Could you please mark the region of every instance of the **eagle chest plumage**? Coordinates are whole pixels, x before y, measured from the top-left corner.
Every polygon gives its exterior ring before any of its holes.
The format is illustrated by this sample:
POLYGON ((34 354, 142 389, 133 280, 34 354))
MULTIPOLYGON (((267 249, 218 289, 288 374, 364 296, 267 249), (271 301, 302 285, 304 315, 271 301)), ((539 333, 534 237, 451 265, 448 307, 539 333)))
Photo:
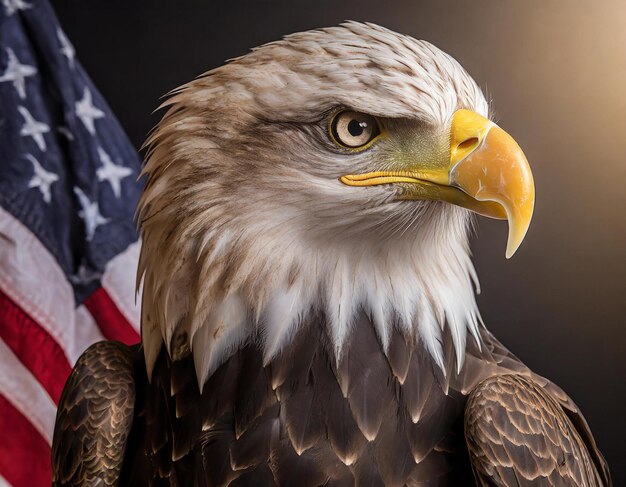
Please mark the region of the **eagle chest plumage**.
MULTIPOLYGON (((481 485, 610 486, 610 475, 585 422, 573 403, 557 386, 530 371, 486 330, 482 330, 482 348, 468 343, 466 361, 461 371, 443 374, 427 352, 396 331, 385 355, 370 320, 363 313, 352 331, 351 346, 337 364, 331 351, 324 318, 309 316, 289 346, 269 364, 263 365, 262 348, 252 342, 240 349, 213 373, 200 393, 190 355, 173 361, 163 348, 149 384, 141 349, 104 341, 91 347, 80 359, 61 397, 53 446, 54 485, 185 486, 452 486, 481 485)), ((444 334, 445 356, 454 363, 452 340, 444 334)))
POLYGON ((420 345, 410 346, 399 331, 394 335, 387 356, 383 351, 370 321, 363 315, 355 325, 350 344, 338 365, 329 349, 331 345, 323 318, 310 317, 290 345, 267 366, 263 366, 261 350, 251 343, 227 360, 211 377, 200 394, 190 356, 172 363, 164 352, 159 356, 151 385, 146 384, 137 401, 136 423, 129 438, 127 464, 122 476, 131 485, 161 485, 269 485, 466 485, 473 481, 463 434, 463 412, 466 398, 462 391, 454 390, 420 345))

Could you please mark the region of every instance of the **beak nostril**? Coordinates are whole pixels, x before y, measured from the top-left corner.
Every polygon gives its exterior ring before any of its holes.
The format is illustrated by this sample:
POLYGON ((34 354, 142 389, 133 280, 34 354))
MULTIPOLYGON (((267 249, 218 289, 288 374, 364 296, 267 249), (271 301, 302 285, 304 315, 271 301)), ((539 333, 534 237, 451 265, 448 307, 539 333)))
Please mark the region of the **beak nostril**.
POLYGON ((470 149, 474 147, 478 144, 479 140, 477 137, 472 137, 463 141, 457 146, 457 150, 465 150, 470 149))

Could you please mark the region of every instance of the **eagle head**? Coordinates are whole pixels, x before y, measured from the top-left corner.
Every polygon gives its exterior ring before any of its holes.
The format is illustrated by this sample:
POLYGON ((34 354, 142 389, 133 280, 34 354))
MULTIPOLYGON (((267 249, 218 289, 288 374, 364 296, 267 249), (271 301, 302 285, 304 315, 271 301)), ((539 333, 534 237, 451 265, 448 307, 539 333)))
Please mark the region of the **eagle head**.
POLYGON ((442 330, 449 326, 458 368, 462 366, 468 330, 479 342, 480 318, 474 298, 475 274, 469 255, 468 232, 471 212, 509 220, 508 258, 522 241, 531 219, 534 197, 532 175, 522 151, 509 135, 489 120, 488 103, 476 83, 455 60, 432 45, 372 24, 349 22, 337 27, 301 32, 259 47, 175 90, 164 105, 168 110, 147 141, 146 184, 138 211, 143 241, 139 270, 143 283, 142 337, 149 374, 163 342, 174 359, 193 352, 199 385, 235 350, 252 340, 259 344, 267 363, 288 344, 302 321, 312 312, 324 317, 334 354, 341 356, 359 312, 369 315, 384 350, 395 326, 410 340, 420 341, 443 370, 442 330))

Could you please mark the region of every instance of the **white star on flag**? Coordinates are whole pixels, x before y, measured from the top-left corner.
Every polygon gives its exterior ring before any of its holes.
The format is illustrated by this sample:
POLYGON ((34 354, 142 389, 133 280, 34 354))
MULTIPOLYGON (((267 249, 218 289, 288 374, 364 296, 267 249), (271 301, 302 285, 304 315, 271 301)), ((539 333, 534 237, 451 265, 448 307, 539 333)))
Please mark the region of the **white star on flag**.
POLYGON ((75 104, 75 108, 76 114, 81 120, 91 135, 95 135, 95 127, 94 123, 95 119, 103 118, 106 114, 104 112, 93 105, 92 95, 88 88, 85 86, 83 98, 75 104))
POLYGON ((36 158, 29 154, 24 155, 32 164, 34 173, 28 184, 28 188, 38 188, 42 195, 45 203, 50 203, 51 199, 51 194, 50 189, 51 185, 59 179, 57 174, 45 170, 36 158))
POLYGON ((3 0, 2 2, 5 8, 7 16, 11 16, 12 15, 19 10, 23 10, 27 9, 32 8, 32 5, 27 3, 22 0, 3 0))
POLYGON ((81 263, 76 273, 69 276, 69 280, 74 284, 79 285, 86 285, 93 281, 101 278, 102 276, 100 273, 91 271, 82 263, 81 263))
POLYGON ((8 57, 8 61, 6 69, 2 75, 0 75, 0 82, 12 82, 20 98, 24 99, 26 97, 25 84, 25 78, 37 74, 36 68, 32 66, 21 64, 17 58, 14 52, 11 48, 7 48, 6 50, 8 57))
POLYGON ((97 170, 96 174, 99 181, 101 182, 106 180, 110 183, 115 197, 119 199, 121 195, 121 180, 132 174, 132 170, 129 168, 122 165, 118 165, 114 164, 109 155, 99 146, 97 149, 100 160, 103 165, 99 168, 97 170))
POLYGON ((50 131, 50 127, 46 124, 35 120, 29 111, 24 106, 18 106, 18 110, 23 117, 25 122, 20 131, 20 136, 25 136, 32 137, 41 151, 45 151, 47 146, 43 134, 50 131))
POLYGON ((60 52, 68 59, 69 66, 73 68, 75 55, 75 50, 74 48, 65 34, 61 29, 62 28, 57 28, 57 37, 61 46, 60 52))
POLYGON ((82 190, 78 187, 74 187, 74 191, 78 198, 81 205, 82 209, 78 214, 80 218, 84 220, 86 231, 86 240, 91 241, 95 234, 96 229, 101 225, 107 224, 109 220, 101 215, 99 211, 99 207, 97 201, 91 202, 82 190))

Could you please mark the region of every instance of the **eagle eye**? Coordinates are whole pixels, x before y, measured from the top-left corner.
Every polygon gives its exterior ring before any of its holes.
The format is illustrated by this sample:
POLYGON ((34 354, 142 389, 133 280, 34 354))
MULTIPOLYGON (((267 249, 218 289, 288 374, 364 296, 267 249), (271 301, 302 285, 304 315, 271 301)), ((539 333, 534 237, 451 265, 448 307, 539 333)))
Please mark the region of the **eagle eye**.
POLYGON ((330 131, 333 141, 338 145, 345 148, 356 149, 365 149, 380 133, 380 129, 376 118, 370 115, 350 110, 346 110, 338 113, 331 119, 330 126, 330 131))

